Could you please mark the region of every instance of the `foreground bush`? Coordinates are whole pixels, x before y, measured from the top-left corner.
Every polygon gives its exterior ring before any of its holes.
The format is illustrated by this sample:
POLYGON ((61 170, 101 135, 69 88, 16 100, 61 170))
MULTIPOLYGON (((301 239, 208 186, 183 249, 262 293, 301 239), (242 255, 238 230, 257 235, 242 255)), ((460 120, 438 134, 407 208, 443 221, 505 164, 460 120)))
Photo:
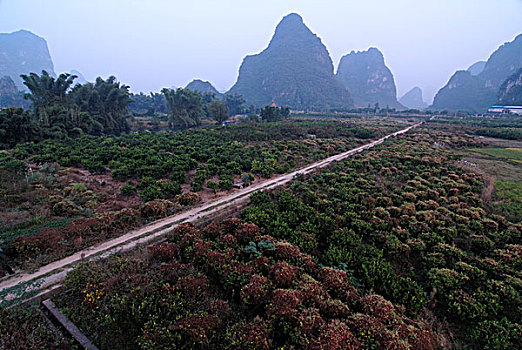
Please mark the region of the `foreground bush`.
POLYGON ((182 224, 173 231, 168 242, 148 248, 146 254, 114 258, 107 261, 87 264, 69 274, 66 283, 70 293, 55 299, 69 312, 69 316, 103 349, 208 349, 273 349, 282 347, 300 349, 379 349, 402 348, 437 349, 438 339, 424 322, 410 318, 384 298, 358 289, 351 284, 350 277, 345 271, 317 266, 312 257, 304 253, 297 247, 263 234, 257 226, 232 219, 200 230, 189 224, 182 224))

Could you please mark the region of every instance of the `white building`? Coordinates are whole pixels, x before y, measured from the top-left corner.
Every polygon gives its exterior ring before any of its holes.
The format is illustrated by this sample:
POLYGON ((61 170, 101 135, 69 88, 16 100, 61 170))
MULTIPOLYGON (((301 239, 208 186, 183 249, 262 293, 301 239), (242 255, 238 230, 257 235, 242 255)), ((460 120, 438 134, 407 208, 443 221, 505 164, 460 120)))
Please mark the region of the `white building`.
POLYGON ((515 114, 522 115, 522 106, 491 106, 488 110, 489 113, 500 113, 500 114, 504 113, 508 114, 509 113, 515 114))

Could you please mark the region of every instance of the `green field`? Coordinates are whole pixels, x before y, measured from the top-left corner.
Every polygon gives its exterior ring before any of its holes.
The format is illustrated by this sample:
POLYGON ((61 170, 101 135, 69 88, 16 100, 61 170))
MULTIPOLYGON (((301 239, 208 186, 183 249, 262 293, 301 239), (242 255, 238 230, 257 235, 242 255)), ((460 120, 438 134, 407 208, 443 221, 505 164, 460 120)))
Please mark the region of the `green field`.
POLYGON ((471 151, 491 156, 493 157, 506 159, 521 163, 522 163, 522 148, 503 148, 497 147, 499 148, 476 148, 471 151))
POLYGON ((498 203, 494 206, 508 216, 509 219, 515 222, 519 222, 522 221, 522 181, 496 181, 495 186, 496 198, 498 203))

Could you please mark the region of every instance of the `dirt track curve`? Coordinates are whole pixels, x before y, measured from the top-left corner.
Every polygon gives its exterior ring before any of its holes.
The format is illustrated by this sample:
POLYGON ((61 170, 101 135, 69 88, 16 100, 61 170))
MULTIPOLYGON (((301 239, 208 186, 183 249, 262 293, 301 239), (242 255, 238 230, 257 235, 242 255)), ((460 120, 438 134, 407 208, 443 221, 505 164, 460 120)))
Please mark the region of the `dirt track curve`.
POLYGON ((417 123, 399 131, 395 132, 375 141, 340 154, 332 156, 290 173, 266 181, 256 185, 239 190, 215 200, 181 213, 157 221, 118 237, 95 245, 62 259, 41 267, 37 271, 28 273, 21 272, 4 278, 0 280, 0 292, 5 300, 12 300, 22 298, 23 293, 33 290, 47 288, 62 281, 68 272, 74 269, 76 263, 87 260, 94 260, 110 256, 119 252, 131 249, 138 245, 152 242, 171 231, 178 223, 195 221, 217 212, 247 199, 251 193, 261 190, 268 190, 290 182, 299 174, 307 174, 318 168, 323 168, 334 162, 339 161, 382 143, 387 139, 405 133, 421 124, 417 123), (3 292, 16 286, 17 291, 12 293, 3 292))

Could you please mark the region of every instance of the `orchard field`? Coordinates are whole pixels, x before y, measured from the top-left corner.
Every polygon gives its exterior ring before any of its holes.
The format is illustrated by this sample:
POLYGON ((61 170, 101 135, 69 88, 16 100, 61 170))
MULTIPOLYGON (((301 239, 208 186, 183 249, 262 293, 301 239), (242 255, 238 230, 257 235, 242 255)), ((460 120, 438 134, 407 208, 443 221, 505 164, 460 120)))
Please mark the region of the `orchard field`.
MULTIPOLYGON (((276 175, 285 173, 331 155, 340 153, 404 127, 408 122, 393 119, 379 118, 370 119, 353 118, 346 120, 302 120, 267 123, 246 123, 224 127, 197 128, 184 131, 156 133, 145 132, 118 136, 101 137, 88 135, 60 140, 49 139, 38 143, 21 143, 11 150, 0 152, 2 180, 0 187, 0 246, 7 254, 13 269, 32 268, 66 256, 93 244, 124 233, 153 220, 170 215, 238 188, 245 187, 276 175)), ((0 276, 9 271, 1 264, 0 276)))
MULTIPOLYGON (((267 192, 256 192, 239 217, 197 226, 183 223, 170 233, 166 241, 100 261, 84 264, 66 277, 64 292, 51 297, 57 305, 100 349, 509 349, 522 348, 522 313, 522 227, 515 203, 520 203, 522 166, 500 150, 520 147, 508 134, 502 139, 483 138, 477 132, 497 121, 479 121, 481 125, 430 120, 420 127, 355 156, 305 176, 298 176, 292 184, 267 192)), ((333 153, 325 145, 337 153, 361 143, 364 137, 344 133, 355 120, 292 121, 250 129, 244 126, 226 129, 214 137, 243 145, 241 160, 252 159, 251 167, 243 167, 241 161, 224 157, 214 174, 209 168, 213 152, 185 172, 188 182, 194 182, 201 167, 206 169, 205 181, 220 180, 220 166, 235 161, 241 166, 241 174, 234 174, 234 181, 248 173, 264 176, 251 168, 269 151, 276 165, 288 164, 290 155, 294 160, 289 169, 333 153), (257 150, 256 157, 248 158, 249 146, 257 150), (302 128, 302 136, 292 138, 297 127, 302 128)), ((59 348, 67 339, 41 335, 15 330, 1 345, 25 341, 42 347, 59 348)), ((131 139, 159 137, 154 154, 160 157, 169 139, 180 135, 140 135, 123 136, 114 153, 132 148, 131 139)), ((14 329, 13 324, 27 324, 26 329, 36 329, 21 310, 3 311, 10 323, 0 323, 0 330, 14 329)), ((360 120, 376 139, 398 124, 360 120)), ((180 209, 167 198, 141 204, 139 194, 133 194, 139 207, 166 205, 167 209, 152 218, 180 209)), ((139 184, 140 174, 133 173, 114 182, 139 184)), ((47 152, 28 149, 22 158, 26 162, 47 152)), ((157 185, 173 182, 170 172, 158 173, 157 185)), ((196 129, 186 135, 212 134, 215 129, 196 129)), ((107 156, 105 176, 114 170, 107 156)), ((74 148, 62 155, 72 158, 74 148)), ((86 167, 79 162, 67 166, 86 167)), ((16 157, 16 149, 8 156, 16 157)))

